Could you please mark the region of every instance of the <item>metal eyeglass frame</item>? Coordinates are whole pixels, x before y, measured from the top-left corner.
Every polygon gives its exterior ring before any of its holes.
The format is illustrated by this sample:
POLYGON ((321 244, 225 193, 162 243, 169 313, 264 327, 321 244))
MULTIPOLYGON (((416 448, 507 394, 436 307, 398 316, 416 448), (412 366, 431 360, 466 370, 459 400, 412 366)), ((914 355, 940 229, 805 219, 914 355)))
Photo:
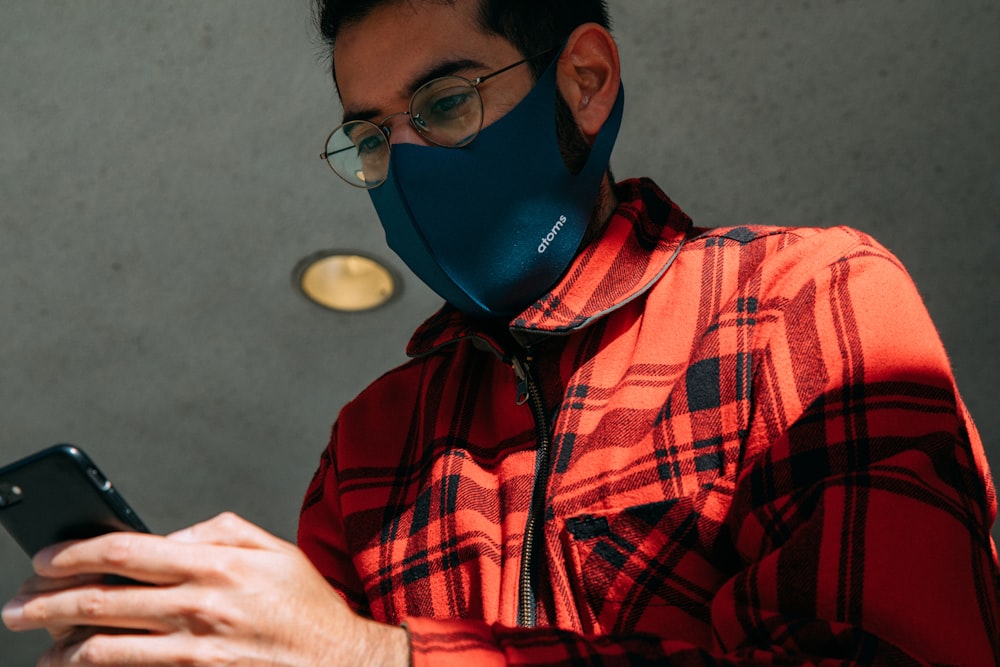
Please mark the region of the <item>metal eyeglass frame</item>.
MULTIPOLYGON (((392 118, 402 115, 407 116, 410 124, 424 139, 435 145, 446 148, 460 148, 468 145, 480 134, 485 114, 485 109, 482 96, 478 89, 481 84, 496 76, 536 59, 552 54, 557 49, 550 49, 523 59, 494 71, 471 80, 458 75, 449 75, 435 78, 426 82, 416 89, 410 98, 407 110, 389 114, 376 123, 365 120, 353 120, 341 124, 328 134, 325 145, 329 145, 330 139, 346 125, 355 124, 368 124, 377 129, 384 137, 388 160, 391 160, 391 144, 389 140, 392 130, 386 123, 392 118), (424 90, 442 81, 451 79, 456 80, 466 85, 474 91, 479 105, 479 124, 474 133, 460 143, 450 144, 440 143, 427 134, 420 124, 421 116, 413 112, 413 101, 424 90)), ((368 186, 350 180, 336 169, 328 158, 332 155, 357 148, 352 145, 331 152, 323 151, 319 156, 339 178, 352 186, 364 189, 375 189, 387 180, 383 178, 374 185, 368 186)))

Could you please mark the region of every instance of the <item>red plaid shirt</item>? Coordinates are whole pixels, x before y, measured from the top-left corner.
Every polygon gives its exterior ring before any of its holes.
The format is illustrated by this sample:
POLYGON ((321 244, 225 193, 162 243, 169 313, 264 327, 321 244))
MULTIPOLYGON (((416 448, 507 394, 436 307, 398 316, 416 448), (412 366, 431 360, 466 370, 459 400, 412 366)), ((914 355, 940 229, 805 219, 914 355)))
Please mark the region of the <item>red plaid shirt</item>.
POLYGON ((1000 576, 990 530, 997 504, 980 439, 956 390, 946 355, 913 283, 896 258, 866 235, 850 229, 737 228, 700 230, 648 180, 620 184, 620 206, 600 239, 582 252, 557 288, 504 329, 482 330, 448 307, 424 324, 410 343, 411 362, 383 376, 343 409, 303 505, 299 545, 358 612, 388 623, 405 622, 411 634, 414 665, 823 664, 945 664, 986 666, 1000 663, 1000 576))

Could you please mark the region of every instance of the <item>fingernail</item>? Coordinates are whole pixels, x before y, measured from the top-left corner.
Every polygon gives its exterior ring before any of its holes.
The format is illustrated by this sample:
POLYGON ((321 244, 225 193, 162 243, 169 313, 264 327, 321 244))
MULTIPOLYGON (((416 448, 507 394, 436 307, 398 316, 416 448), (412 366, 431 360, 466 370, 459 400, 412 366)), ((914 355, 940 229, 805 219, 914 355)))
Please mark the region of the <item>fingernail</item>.
POLYGON ((5 625, 12 629, 13 629, 12 623, 15 623, 23 618, 23 600, 20 598, 14 598, 2 607, 2 619, 5 625))

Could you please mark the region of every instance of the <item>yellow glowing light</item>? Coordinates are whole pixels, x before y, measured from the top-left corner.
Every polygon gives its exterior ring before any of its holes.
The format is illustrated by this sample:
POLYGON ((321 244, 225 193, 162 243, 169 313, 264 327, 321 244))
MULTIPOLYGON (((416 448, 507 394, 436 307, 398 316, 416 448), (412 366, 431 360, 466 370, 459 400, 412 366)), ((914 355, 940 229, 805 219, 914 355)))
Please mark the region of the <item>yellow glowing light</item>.
POLYGON ((313 255, 300 262, 295 272, 300 289, 308 298, 322 306, 339 311, 356 312, 375 308, 387 302, 395 294, 396 282, 391 272, 373 259, 358 254, 321 252, 313 255))

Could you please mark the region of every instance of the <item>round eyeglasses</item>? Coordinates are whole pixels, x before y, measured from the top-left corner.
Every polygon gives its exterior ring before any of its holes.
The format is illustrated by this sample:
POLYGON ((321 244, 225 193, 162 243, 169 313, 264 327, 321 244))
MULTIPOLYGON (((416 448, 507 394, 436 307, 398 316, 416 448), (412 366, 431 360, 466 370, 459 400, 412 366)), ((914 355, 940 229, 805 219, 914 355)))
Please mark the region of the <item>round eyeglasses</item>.
POLYGON ((551 49, 471 80, 455 75, 451 75, 433 79, 419 87, 410 98, 408 110, 388 115, 377 123, 364 120, 352 120, 344 123, 331 132, 326 141, 325 149, 320 155, 338 176, 351 185, 367 189, 377 188, 388 178, 391 128, 386 123, 398 115, 405 115, 415 130, 428 142, 445 148, 458 148, 468 145, 478 136, 483 124, 484 108, 479 86, 489 79, 535 59, 553 53, 551 49))

